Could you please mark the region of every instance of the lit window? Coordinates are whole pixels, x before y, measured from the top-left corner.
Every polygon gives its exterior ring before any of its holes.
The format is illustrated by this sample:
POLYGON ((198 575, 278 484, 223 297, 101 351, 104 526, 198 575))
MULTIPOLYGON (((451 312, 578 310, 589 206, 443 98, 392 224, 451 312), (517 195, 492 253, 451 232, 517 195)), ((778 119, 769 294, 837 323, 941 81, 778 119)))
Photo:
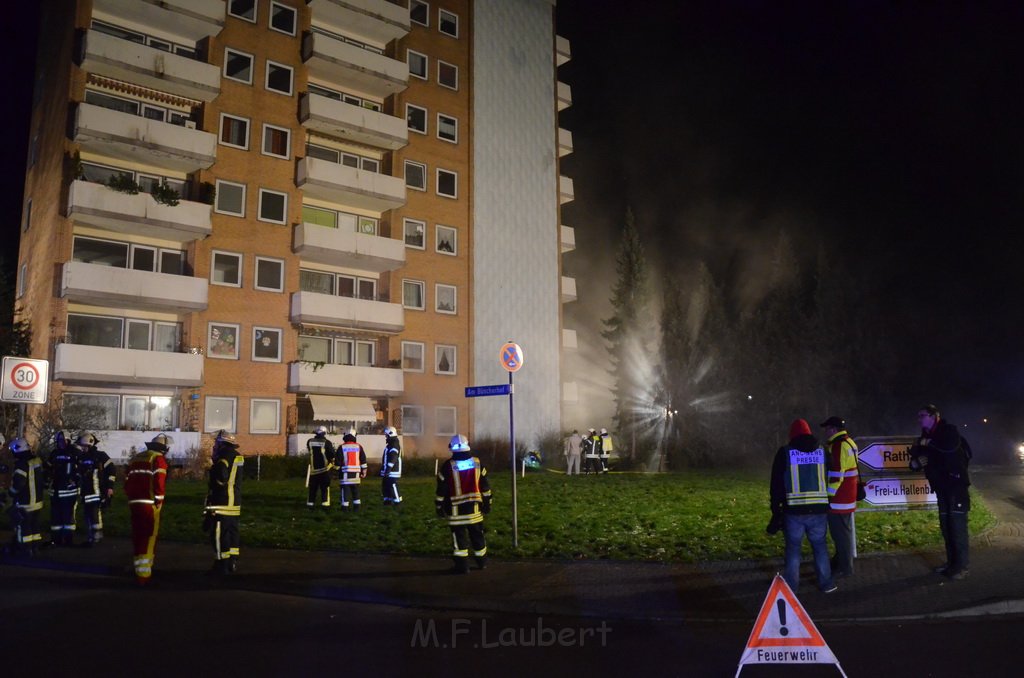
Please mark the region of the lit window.
POLYGON ((230 397, 207 397, 205 403, 205 421, 204 432, 215 432, 221 430, 236 432, 236 417, 237 399, 230 397))
POLYGON ((235 216, 244 217, 245 209, 245 198, 246 188, 245 184, 239 184, 222 180, 216 180, 216 190, 215 211, 219 213, 235 216))
POLYGON ((258 220, 279 224, 286 224, 287 206, 287 194, 260 188, 259 193, 259 209, 258 220))
POLYGON ((243 259, 241 254, 218 251, 214 250, 212 258, 211 273, 211 284, 241 287, 241 280, 243 259))
POLYGON ((272 399, 255 399, 250 400, 250 434, 278 434, 280 430, 280 400, 272 399))
POLYGON ((253 63, 253 56, 230 48, 225 48, 224 73, 224 77, 248 84, 252 84, 253 63))
POLYGON ((241 327, 237 324, 217 323, 212 322, 208 324, 207 357, 222 359, 232 359, 237 360, 239 356, 238 347, 241 327))

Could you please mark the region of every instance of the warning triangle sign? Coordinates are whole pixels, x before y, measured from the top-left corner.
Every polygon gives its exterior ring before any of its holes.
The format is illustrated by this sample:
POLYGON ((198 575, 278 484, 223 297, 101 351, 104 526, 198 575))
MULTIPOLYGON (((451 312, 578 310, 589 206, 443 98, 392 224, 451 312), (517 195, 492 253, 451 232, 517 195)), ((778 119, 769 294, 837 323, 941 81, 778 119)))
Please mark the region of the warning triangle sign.
POLYGON ((782 576, 777 574, 774 579, 752 629, 738 667, 737 677, 745 664, 778 663, 821 663, 834 664, 845 677, 838 661, 825 642, 822 636, 797 598, 782 576))

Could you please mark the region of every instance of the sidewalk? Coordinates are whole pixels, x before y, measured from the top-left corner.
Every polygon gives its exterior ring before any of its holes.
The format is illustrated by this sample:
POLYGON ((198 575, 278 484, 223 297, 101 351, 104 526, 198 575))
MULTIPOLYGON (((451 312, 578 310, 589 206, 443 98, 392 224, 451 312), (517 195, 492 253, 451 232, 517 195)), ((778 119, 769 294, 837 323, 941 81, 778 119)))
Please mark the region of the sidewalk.
MULTIPOLYGON (((492 561, 488 569, 463 576, 444 576, 451 562, 447 557, 421 558, 244 548, 238 574, 223 582, 203 574, 211 560, 208 546, 163 542, 158 543, 154 579, 171 591, 226 586, 236 589, 430 609, 465 610, 614 619, 675 620, 693 622, 749 622, 759 610, 774 574, 781 569, 782 560, 713 562, 690 565, 603 561, 492 561)), ((873 555, 857 559, 855 576, 839 580, 840 590, 827 596, 817 591, 807 562, 798 597, 816 622, 899 620, 1024 612, 1024 577, 1018 576, 1024 551, 1024 475, 980 469, 974 473, 976 486, 1001 522, 994 530, 973 540, 970 578, 954 582, 931 572, 943 560, 940 552, 873 555)), ((132 549, 127 539, 108 539, 95 549, 46 549, 32 561, 7 559, 0 574, 9 566, 59 569, 115 577, 126 586, 135 586, 128 569, 132 549)))

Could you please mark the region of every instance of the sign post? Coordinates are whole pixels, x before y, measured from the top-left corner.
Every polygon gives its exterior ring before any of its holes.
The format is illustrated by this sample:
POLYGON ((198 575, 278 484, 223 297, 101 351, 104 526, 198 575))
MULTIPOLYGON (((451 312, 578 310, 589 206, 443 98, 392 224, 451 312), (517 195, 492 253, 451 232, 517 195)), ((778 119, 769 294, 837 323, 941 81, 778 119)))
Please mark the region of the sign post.
POLYGON ((513 547, 518 548, 517 487, 516 474, 516 461, 514 423, 514 401, 513 374, 523 366, 523 353, 521 347, 510 340, 503 345, 499 354, 499 359, 503 368, 508 372, 509 406, 510 440, 510 461, 512 492, 513 547))
POLYGON ((2 377, 2 386, 0 386, 0 401, 20 404, 19 413, 18 438, 24 436, 25 404, 46 404, 48 395, 48 375, 49 361, 43 360, 6 356, 3 358, 2 377))

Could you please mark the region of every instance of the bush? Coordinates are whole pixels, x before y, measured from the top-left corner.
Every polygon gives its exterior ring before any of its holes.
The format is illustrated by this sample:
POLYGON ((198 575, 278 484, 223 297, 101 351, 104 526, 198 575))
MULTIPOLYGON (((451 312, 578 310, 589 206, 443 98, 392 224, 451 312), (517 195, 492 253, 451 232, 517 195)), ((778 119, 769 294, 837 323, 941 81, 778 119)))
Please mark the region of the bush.
POLYGON ((258 474, 260 480, 275 480, 304 479, 309 463, 309 454, 296 456, 278 455, 245 455, 244 478, 249 479, 256 479, 258 474))

